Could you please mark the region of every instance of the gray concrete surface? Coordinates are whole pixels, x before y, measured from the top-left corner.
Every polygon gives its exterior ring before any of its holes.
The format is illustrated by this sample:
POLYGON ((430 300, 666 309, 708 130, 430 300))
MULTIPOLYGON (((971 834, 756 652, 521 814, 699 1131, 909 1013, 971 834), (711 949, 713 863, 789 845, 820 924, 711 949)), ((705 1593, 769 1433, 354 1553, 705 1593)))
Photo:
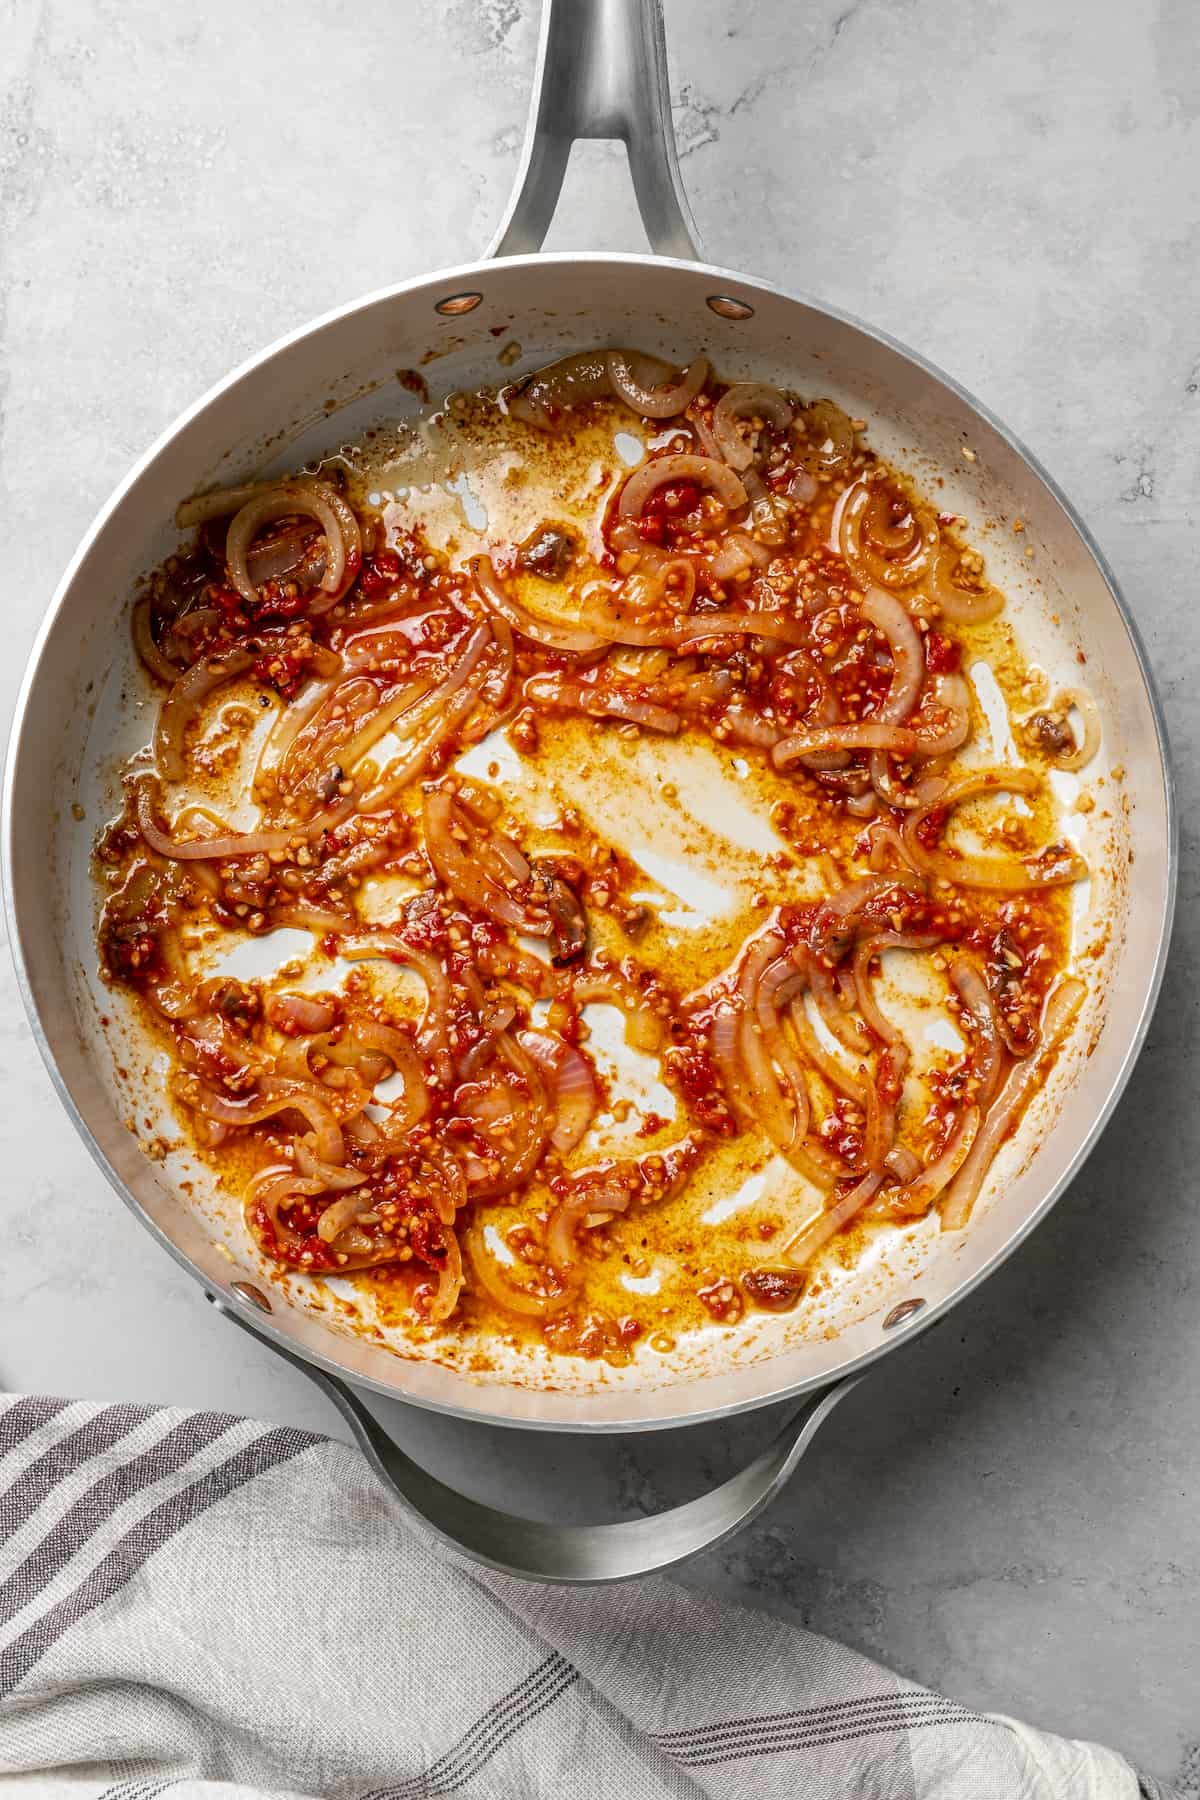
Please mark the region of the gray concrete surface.
MULTIPOLYGON (((1133 1084, 1084 1176, 1019 1256, 934 1335, 879 1369, 837 1413, 788 1495, 760 1525, 687 1577, 794 1615, 963 1700, 1106 1741, 1200 1796, 1200 1349, 1195 1179, 1200 1150, 1193 1061, 1199 912, 1193 803, 1200 738, 1194 526, 1200 449, 1200 13, 1182 0, 1074 7, 1069 0, 757 0, 753 7, 668 0, 673 87, 685 178, 711 254, 858 310, 948 367, 1014 425, 1079 501, 1125 584, 1160 675, 1178 760, 1186 832, 1182 908, 1164 1000, 1133 1084)), ((403 0, 368 12, 330 4, 162 6, 143 0, 7 0, 0 46, 0 384, 6 653, 0 659, 0 709, 10 709, 25 651, 56 578, 97 504, 174 413, 260 343, 357 292, 477 253, 500 214, 516 158, 536 32, 534 0, 403 0)), ((71 1135, 35 1054, 6 962, 0 968, 0 1151, 5 1169, 0 1377, 8 1387, 212 1405, 338 1429, 316 1393, 222 1324, 111 1196, 71 1135)), ((479 1493, 578 1514, 642 1510, 698 1489, 764 1439, 770 1418, 650 1441, 547 1441, 415 1416, 396 1420, 416 1450, 479 1493)), ((591 146, 573 169, 553 241, 562 246, 637 247, 641 239, 615 151, 591 146)))

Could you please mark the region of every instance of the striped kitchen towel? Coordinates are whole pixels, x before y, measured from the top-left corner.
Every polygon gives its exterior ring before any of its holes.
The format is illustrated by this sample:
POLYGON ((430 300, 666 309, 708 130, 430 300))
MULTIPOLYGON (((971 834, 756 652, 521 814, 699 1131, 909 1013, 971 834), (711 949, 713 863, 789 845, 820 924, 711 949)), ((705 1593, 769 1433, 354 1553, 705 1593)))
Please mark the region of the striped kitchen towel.
POLYGON ((660 1579, 606 1590, 533 1587, 456 1563, 411 1530, 353 1450, 310 1434, 214 1414, 7 1397, 0 1409, 0 1779, 6 1795, 148 1800, 153 1796, 321 1796, 323 1800, 540 1800, 680 1800, 707 1797, 885 1800, 1171 1800, 1112 1752, 961 1708, 824 1639, 660 1579))

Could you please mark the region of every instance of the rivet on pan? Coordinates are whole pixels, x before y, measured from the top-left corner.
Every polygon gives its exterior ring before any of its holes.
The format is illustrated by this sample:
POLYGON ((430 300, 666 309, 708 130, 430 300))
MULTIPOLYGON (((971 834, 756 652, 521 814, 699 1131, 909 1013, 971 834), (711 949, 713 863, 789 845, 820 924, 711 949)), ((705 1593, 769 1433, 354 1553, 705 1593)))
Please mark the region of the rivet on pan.
POLYGON ((926 1306, 925 1298, 915 1297, 900 1303, 891 1310, 883 1322, 883 1330, 890 1330, 900 1325, 920 1311, 926 1306))
POLYGON ((454 316, 472 312, 483 300, 482 292, 470 291, 446 297, 435 304, 435 311, 441 315, 454 316))
POLYGON ((270 1301, 260 1289, 247 1281, 236 1281, 231 1284, 231 1290, 258 1310, 267 1313, 272 1313, 272 1308, 270 1301))
POLYGON ((754 315, 755 307, 731 297, 722 295, 708 296, 707 305, 716 314, 729 320, 746 320, 754 315))

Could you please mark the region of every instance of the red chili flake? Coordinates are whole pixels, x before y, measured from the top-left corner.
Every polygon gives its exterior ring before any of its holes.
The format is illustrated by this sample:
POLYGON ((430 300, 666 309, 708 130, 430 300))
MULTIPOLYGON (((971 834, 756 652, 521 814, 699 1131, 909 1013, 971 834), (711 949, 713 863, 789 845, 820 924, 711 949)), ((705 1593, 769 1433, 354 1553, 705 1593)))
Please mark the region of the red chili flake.
POLYGON ((823 1141, 847 1164, 856 1164, 861 1156, 864 1140, 861 1120, 847 1117, 850 1110, 850 1103, 839 1096, 834 1102, 832 1113, 822 1133, 823 1141))
POLYGON ((430 1213, 412 1216, 408 1240, 416 1256, 432 1267, 440 1267, 445 1263, 448 1252, 440 1221, 430 1213))
POLYGON ((715 1281, 698 1290, 698 1298, 713 1317, 721 1323, 734 1323, 741 1315, 744 1309, 742 1296, 732 1280, 726 1277, 718 1277, 715 1281))
POLYGON ((231 628, 245 628, 248 623, 242 610, 243 604, 242 596, 233 588, 213 585, 208 591, 207 598, 213 607, 220 612, 224 623, 231 628))
POLYGON ((668 1070, 697 1120, 708 1129, 722 1135, 732 1135, 737 1128, 723 1094, 717 1071, 707 1050, 697 1045, 669 1050, 666 1058, 668 1070))
POLYGON ((875 1084, 879 1100, 885 1106, 895 1106, 900 1100, 902 1089, 902 1069, 891 1049, 885 1049, 879 1057, 875 1084))
POLYGON ((378 598, 390 591, 400 580, 403 570, 401 560, 394 550, 379 550, 364 561, 358 580, 358 592, 366 598, 378 598))
POLYGON ((256 680, 272 687, 286 700, 292 699, 302 682, 305 664, 303 659, 291 652, 279 649, 267 652, 252 664, 252 672, 256 680))
POLYGON ((931 810, 916 828, 916 836, 924 848, 931 849, 936 845, 944 830, 949 810, 943 807, 931 810))
POLYGON ((701 501, 701 489, 696 483, 686 480, 661 485, 647 499, 642 510, 643 518, 650 516, 667 517, 690 514, 696 511, 701 501))
POLYGON ((947 637, 939 632, 932 630, 925 637, 925 651, 927 668, 932 674, 957 672, 961 666, 962 654, 962 646, 955 640, 947 637))

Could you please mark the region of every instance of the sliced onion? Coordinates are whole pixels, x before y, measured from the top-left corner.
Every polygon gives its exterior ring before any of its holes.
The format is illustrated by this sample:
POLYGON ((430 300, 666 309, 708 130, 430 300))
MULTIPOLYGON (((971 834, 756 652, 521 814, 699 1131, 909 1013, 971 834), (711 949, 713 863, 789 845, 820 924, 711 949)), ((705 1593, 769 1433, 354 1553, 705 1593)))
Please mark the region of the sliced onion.
POLYGON ((855 435, 854 426, 844 411, 829 399, 820 399, 803 408, 807 432, 812 446, 812 454, 819 469, 829 471, 841 468, 853 454, 855 435))
POLYGON ((332 1028, 336 1018, 336 1009, 333 1003, 315 998, 303 993, 286 992, 269 996, 266 1005, 267 1016, 271 1023, 287 1033, 312 1034, 326 1032, 332 1028))
POLYGON ((554 1187, 562 1196, 546 1231, 546 1249, 551 1264, 560 1274, 577 1266, 576 1233, 581 1225, 596 1224, 625 1213, 635 1199, 641 1207, 661 1203, 677 1196, 688 1180, 702 1152, 703 1140, 697 1135, 679 1140, 664 1150, 633 1161, 603 1163, 594 1168, 579 1170, 554 1187))
POLYGON ((865 1101, 866 1119, 863 1158, 868 1169, 882 1175, 886 1170, 888 1157, 894 1145, 897 1131, 897 1113, 902 1090, 903 1077, 909 1061, 908 1049, 903 1046, 886 1047, 879 1056, 874 1079, 868 1082, 865 1101))
POLYGON ((871 1171, 847 1194, 815 1219, 783 1247, 780 1259, 794 1267, 805 1267, 844 1227, 869 1204, 881 1184, 882 1176, 871 1171))
POLYGON ((734 1116, 744 1124, 752 1124, 755 1117, 754 1101, 741 1065, 739 1049, 740 1027, 740 1013, 732 1004, 724 1004, 715 1009, 708 1037, 709 1050, 721 1080, 727 1101, 734 1116))
MULTIPOLYGON (((394 764, 385 774, 384 781, 363 803, 363 811, 373 811, 423 769, 436 747, 477 705, 484 683, 468 687, 488 652, 497 652, 500 663, 507 661, 507 653, 498 647, 490 622, 483 621, 468 634, 451 669, 439 685, 432 687, 424 680, 406 684, 390 698, 365 715, 354 734, 334 751, 338 765, 350 772, 370 748, 396 726, 403 740, 408 741, 431 719, 437 721, 432 732, 399 767, 410 771, 401 778, 394 764)), ((330 698, 337 700, 353 683, 344 682, 330 698)), ((305 747, 306 760, 311 760, 313 749, 305 747)), ((291 755, 300 753, 301 745, 297 742, 291 755)))
MULTIPOLYGON (((436 751, 465 724, 481 705, 482 691, 469 683, 453 691, 447 700, 441 689, 435 690, 427 705, 422 703, 422 716, 434 715, 436 721, 427 735, 406 755, 388 765, 378 784, 363 797, 360 809, 367 814, 377 812, 424 772, 436 751)), ((504 659, 506 653, 500 649, 499 656, 504 659)))
MULTIPOLYGON (((888 755, 884 751, 876 750, 871 752, 868 765, 873 794, 883 805, 896 810, 907 810, 917 804, 914 794, 896 781, 888 755)), ((882 829, 891 834, 898 846, 902 843, 894 826, 889 823, 882 829)), ((909 862, 908 854, 901 846, 898 853, 904 862, 909 862)))
POLYGON ((738 425, 744 420, 758 416, 777 429, 784 430, 792 421, 794 411, 778 390, 764 383, 743 382, 732 384, 716 405, 713 416, 713 432, 723 460, 738 473, 748 468, 754 460, 754 453, 743 437, 738 425))
POLYGON ((615 618, 611 623, 612 641, 634 647, 671 647, 680 649, 724 637, 746 635, 793 644, 802 647, 810 642, 810 633, 804 622, 793 615, 776 609, 758 611, 728 610, 692 614, 663 625, 634 623, 615 618))
POLYGON ((1004 792, 1030 795, 1040 788, 1040 779, 1031 769, 1000 767, 971 773, 954 782, 932 781, 920 793, 921 802, 906 821, 902 835, 911 859, 927 874, 952 883, 1002 892, 1071 884, 1087 875, 1087 864, 1072 850, 1065 849, 1059 863, 1038 869, 1015 857, 990 853, 979 855, 928 851, 919 838, 920 827, 931 811, 951 808, 982 793, 1004 792))
POLYGON ((438 877, 458 899, 501 924, 521 932, 530 930, 528 908, 509 893, 501 882, 483 866, 472 850, 461 808, 457 808, 452 794, 443 789, 434 789, 423 796, 423 808, 427 854, 438 877), (467 833, 468 843, 458 842, 455 831, 467 833))
POLYGON ((595 717, 610 717, 636 724, 666 735, 673 735, 681 729, 684 720, 678 712, 638 697, 618 687, 603 687, 587 681, 555 674, 540 674, 529 678, 524 685, 525 695, 543 705, 557 705, 595 717))
POLYGON ((370 1195, 347 1193, 324 1209, 317 1225, 317 1235, 325 1244, 332 1245, 347 1227, 356 1222, 361 1214, 371 1209, 373 1199, 370 1195))
POLYGON ((995 1096, 1004 1062, 1004 1047, 996 1009, 985 980, 976 965, 967 955, 959 953, 950 964, 950 978, 973 1024, 973 1071, 979 1084, 977 1097, 980 1105, 986 1110, 995 1096))
POLYGON ((446 1086, 452 1077, 449 1035, 451 1000, 449 979, 441 959, 430 950, 416 947, 403 938, 378 931, 373 933, 361 932, 345 938, 338 946, 339 954, 348 960, 355 961, 378 957, 413 968, 424 982, 427 992, 427 1004, 418 1034, 418 1044, 434 1062, 439 1081, 446 1086))
POLYGON ((134 606, 132 620, 134 642, 139 656, 146 667, 161 680, 173 686, 180 679, 181 669, 169 660, 155 641, 151 627, 151 614, 152 602, 150 594, 143 594, 134 606))
POLYGON ((680 482, 688 482, 713 491, 730 512, 748 505, 748 496, 744 485, 725 464, 710 458, 686 454, 669 454, 651 459, 629 477, 622 488, 619 504, 620 516, 628 518, 640 516, 648 499, 661 487, 680 482))
POLYGON ((295 1167, 303 1177, 321 1179, 327 1191, 342 1193, 351 1191, 363 1185, 368 1178, 362 1172, 325 1163, 303 1142, 299 1142, 294 1146, 295 1167))
POLYGON ((714 1053, 739 1112, 762 1128, 776 1149, 802 1174, 819 1186, 830 1186, 845 1171, 822 1147, 808 1140, 810 1102, 802 1068, 788 1040, 777 1012, 802 985, 807 975, 784 954, 780 935, 772 930, 752 944, 744 958, 737 984, 741 1003, 732 1062, 727 1059, 724 1045, 713 1044, 714 1053))
POLYGON ((909 1218, 923 1216, 954 1179, 966 1161, 979 1132, 982 1113, 978 1106, 965 1108, 949 1141, 942 1153, 910 1183, 891 1191, 880 1198, 871 1209, 874 1215, 891 1218, 909 1218))
MULTIPOLYGON (((868 829, 867 836, 870 843, 869 863, 872 869, 881 872, 887 869, 890 857, 895 865, 913 873, 920 874, 920 870, 913 861, 899 830, 890 820, 878 819, 868 829)), ((920 804, 914 795, 911 804, 920 804)))
POLYGON ((494 1040, 500 1075, 513 1094, 516 1128, 512 1145, 491 1139, 487 1148, 495 1167, 474 1177, 468 1172, 473 1198, 495 1197, 520 1187, 530 1175, 544 1153, 552 1127, 552 1117, 546 1086, 533 1059, 511 1034, 502 1031, 494 1040))
POLYGON ((961 676, 938 676, 935 685, 936 702, 946 710, 946 722, 936 729, 926 729, 922 724, 890 725, 877 718, 859 722, 804 729, 780 741, 772 752, 772 761, 779 770, 812 756, 845 751, 885 751, 902 758, 946 755, 965 742, 971 728, 966 684, 961 676))
POLYGON ((914 731, 873 720, 803 730, 786 738, 776 745, 772 753, 772 763, 782 770, 803 759, 832 752, 836 753, 869 750, 885 750, 900 756, 915 754, 918 740, 914 731))
POLYGON ((455 1311, 464 1282, 461 1254, 457 1239, 451 1230, 444 1233, 445 1259, 439 1271, 436 1285, 431 1291, 427 1282, 420 1283, 414 1291, 414 1306, 430 1325, 441 1323, 455 1311))
POLYGON ((923 723, 919 713, 910 721, 917 735, 915 755, 925 760, 948 755, 962 747, 970 734, 970 690, 965 677, 958 673, 937 674, 932 681, 932 701, 946 716, 943 724, 932 728, 923 723))
POLYGON ((313 544, 312 525, 299 525, 290 528, 264 542, 256 544, 247 553, 247 571, 252 586, 256 589, 270 581, 280 581, 302 570, 309 576, 307 585, 316 585, 324 571, 324 552, 319 550, 314 559, 308 553, 313 544))
POLYGON ((634 411, 644 417, 662 419, 680 415, 703 388, 710 372, 709 360, 703 355, 696 358, 685 368, 677 381, 668 386, 657 384, 650 386, 635 373, 634 360, 626 351, 608 351, 605 361, 612 392, 634 411))
POLYGON ((185 743, 186 731, 205 699, 220 686, 246 672, 256 660, 256 652, 241 646, 231 646, 216 651, 196 662, 176 680, 171 692, 161 707, 155 733, 155 756, 164 778, 173 781, 182 780, 186 773, 185 743))
POLYGON ((535 616, 509 593, 497 576, 490 556, 478 555, 469 559, 467 566, 477 591, 485 604, 522 636, 553 649, 574 653, 590 652, 606 646, 612 639, 591 631, 535 616))
POLYGON ((871 964, 875 957, 890 949, 917 951, 935 948, 942 940, 938 934, 926 934, 883 932, 863 940, 856 948, 853 963, 853 976, 859 1009, 870 1030, 884 1043, 892 1047, 902 1045, 903 1036, 880 1010, 874 996, 871 974, 871 964))
POLYGON ((707 573, 713 580, 725 581, 749 572, 751 568, 765 568, 772 560, 772 551, 745 531, 733 531, 724 536, 720 550, 707 559, 707 573))
POLYGON ((625 1026, 625 1040, 630 1047, 652 1055, 661 1048, 665 1032, 664 1021, 633 983, 615 967, 595 967, 584 970, 574 980, 572 990, 577 1004, 582 1007, 591 1004, 606 1004, 614 1006, 623 1014, 625 1026))
POLYGON ((561 1311, 574 1297, 583 1281, 579 1272, 553 1274, 554 1286, 540 1291, 521 1285, 505 1266, 500 1264, 488 1248, 481 1225, 475 1223, 467 1228, 464 1237, 474 1275, 480 1287, 502 1309, 525 1317, 544 1318, 561 1311))
POLYGON ((911 543, 911 536, 875 522, 874 515, 885 502, 885 491, 878 485, 862 479, 851 486, 841 498, 837 511, 837 540, 835 546, 862 586, 878 582, 889 587, 912 587, 932 566, 941 540, 936 520, 925 508, 911 506, 917 541, 911 543), (893 557, 885 552, 903 548, 907 541, 910 545, 903 556, 893 557), (869 540, 872 534, 884 549, 874 549, 869 540))
POLYGON ((946 1195, 942 1208, 942 1231, 963 1229, 969 1219, 987 1171, 1002 1143, 1013 1132, 1035 1090, 1043 1083, 1050 1062, 1075 1021, 1086 993, 1085 985, 1075 977, 1060 978, 1045 1000, 1040 1027, 1041 1047, 1037 1054, 1014 1064, 988 1113, 984 1125, 946 1195))
POLYGON ((285 1225, 280 1216, 281 1211, 296 1199, 317 1196, 325 1190, 318 1177, 303 1178, 290 1166, 282 1168, 274 1165, 262 1171, 248 1189, 245 1211, 246 1220, 257 1237, 261 1234, 256 1230, 257 1217, 260 1212, 264 1215, 281 1249, 296 1256, 305 1248, 303 1237, 285 1225))
POLYGON ((599 1098, 591 1066, 583 1054, 560 1038, 534 1031, 523 1031, 518 1034, 519 1041, 553 1082, 555 1123, 550 1139, 551 1146, 562 1156, 569 1154, 583 1138, 595 1114, 599 1098))
POLYGON ((899 725, 908 720, 917 702, 925 676, 925 657, 922 641, 911 616, 896 597, 880 587, 872 587, 867 592, 862 605, 862 613, 886 638, 891 652, 894 672, 891 687, 874 717, 884 724, 899 725))
POLYGON ((870 1042, 864 1036, 861 1023, 847 1011, 839 1001, 829 969, 820 957, 810 956, 808 960, 809 988, 819 1015, 830 1034, 852 1057, 861 1058, 866 1052, 870 1042))
POLYGON ((345 1160, 344 1146, 336 1115, 312 1084, 267 1077, 261 1079, 258 1092, 236 1099, 225 1096, 195 1078, 187 1077, 172 1084, 181 1099, 194 1110, 223 1124, 239 1127, 255 1124, 286 1110, 300 1111, 308 1121, 314 1136, 314 1148, 322 1161, 340 1166, 345 1160))
POLYGON ((718 461, 722 460, 720 449, 708 419, 703 412, 697 412, 688 422, 702 455, 718 461))
POLYGON ((856 1075, 837 1060, 822 1044, 808 1018, 802 998, 798 997, 791 1002, 789 1014, 793 1030, 803 1052, 824 1077, 831 1088, 865 1109, 871 1083, 869 1073, 865 1071, 856 1075))
MULTIPOLYGON (((564 410, 607 397, 613 392, 608 358, 610 353, 603 350, 591 350, 568 356, 526 377, 505 393, 504 398, 509 415, 525 423, 547 430, 554 429, 564 410)), ((670 365, 659 359, 634 353, 627 353, 635 356, 637 375, 650 384, 673 375, 670 365)))
POLYGON ((137 783, 135 808, 139 831, 147 845, 161 855, 174 860, 222 860, 248 854, 263 853, 288 848, 296 834, 290 829, 243 834, 223 834, 177 842, 156 818, 157 784, 153 777, 146 776, 137 783))
POLYGON ((730 740, 759 749, 771 750, 783 735, 777 727, 767 722, 751 704, 735 702, 726 708, 722 717, 722 723, 728 730, 730 740))
POLYGON ((894 1146, 885 1159, 885 1168, 901 1183, 912 1183, 920 1173, 922 1168, 921 1160, 912 1150, 905 1146, 894 1146))
POLYGON ((756 468, 752 466, 742 471, 742 479, 750 504, 749 522, 755 537, 765 545, 776 548, 785 545, 790 533, 790 508, 787 499, 769 489, 756 468))
POLYGON ((947 620, 962 625, 983 624, 997 616, 1005 604, 1004 595, 994 588, 972 591, 964 590, 953 583, 952 574, 961 554, 954 546, 946 545, 941 548, 923 584, 925 593, 935 602, 947 620))
POLYGON ((577 1266, 576 1232, 590 1218, 607 1219, 625 1214, 633 1197, 633 1187, 628 1171, 618 1164, 606 1171, 595 1173, 575 1187, 556 1207, 547 1228, 546 1249, 550 1263, 560 1274, 577 1266))
MULTIPOLYGON (((315 518, 326 536, 326 566, 319 585, 329 597, 328 605, 332 605, 361 566, 361 538, 356 517, 344 499, 327 483, 294 478, 274 485, 246 503, 231 521, 226 544, 226 556, 233 585, 251 607, 257 604, 257 592, 248 570, 247 555, 261 527, 283 517, 298 514, 315 518)), ((313 605, 310 613, 327 610, 313 605)))
MULTIPOLYGON (((391 1139, 404 1135, 428 1115, 430 1099, 423 1068, 407 1032, 379 1021, 369 1014, 354 1014, 348 1020, 340 1042, 320 1041, 319 1048, 331 1063, 354 1067, 371 1088, 390 1071, 403 1081, 403 1096, 390 1102, 385 1134, 391 1139)), ((310 1053, 319 1046, 309 1046, 310 1053)))

